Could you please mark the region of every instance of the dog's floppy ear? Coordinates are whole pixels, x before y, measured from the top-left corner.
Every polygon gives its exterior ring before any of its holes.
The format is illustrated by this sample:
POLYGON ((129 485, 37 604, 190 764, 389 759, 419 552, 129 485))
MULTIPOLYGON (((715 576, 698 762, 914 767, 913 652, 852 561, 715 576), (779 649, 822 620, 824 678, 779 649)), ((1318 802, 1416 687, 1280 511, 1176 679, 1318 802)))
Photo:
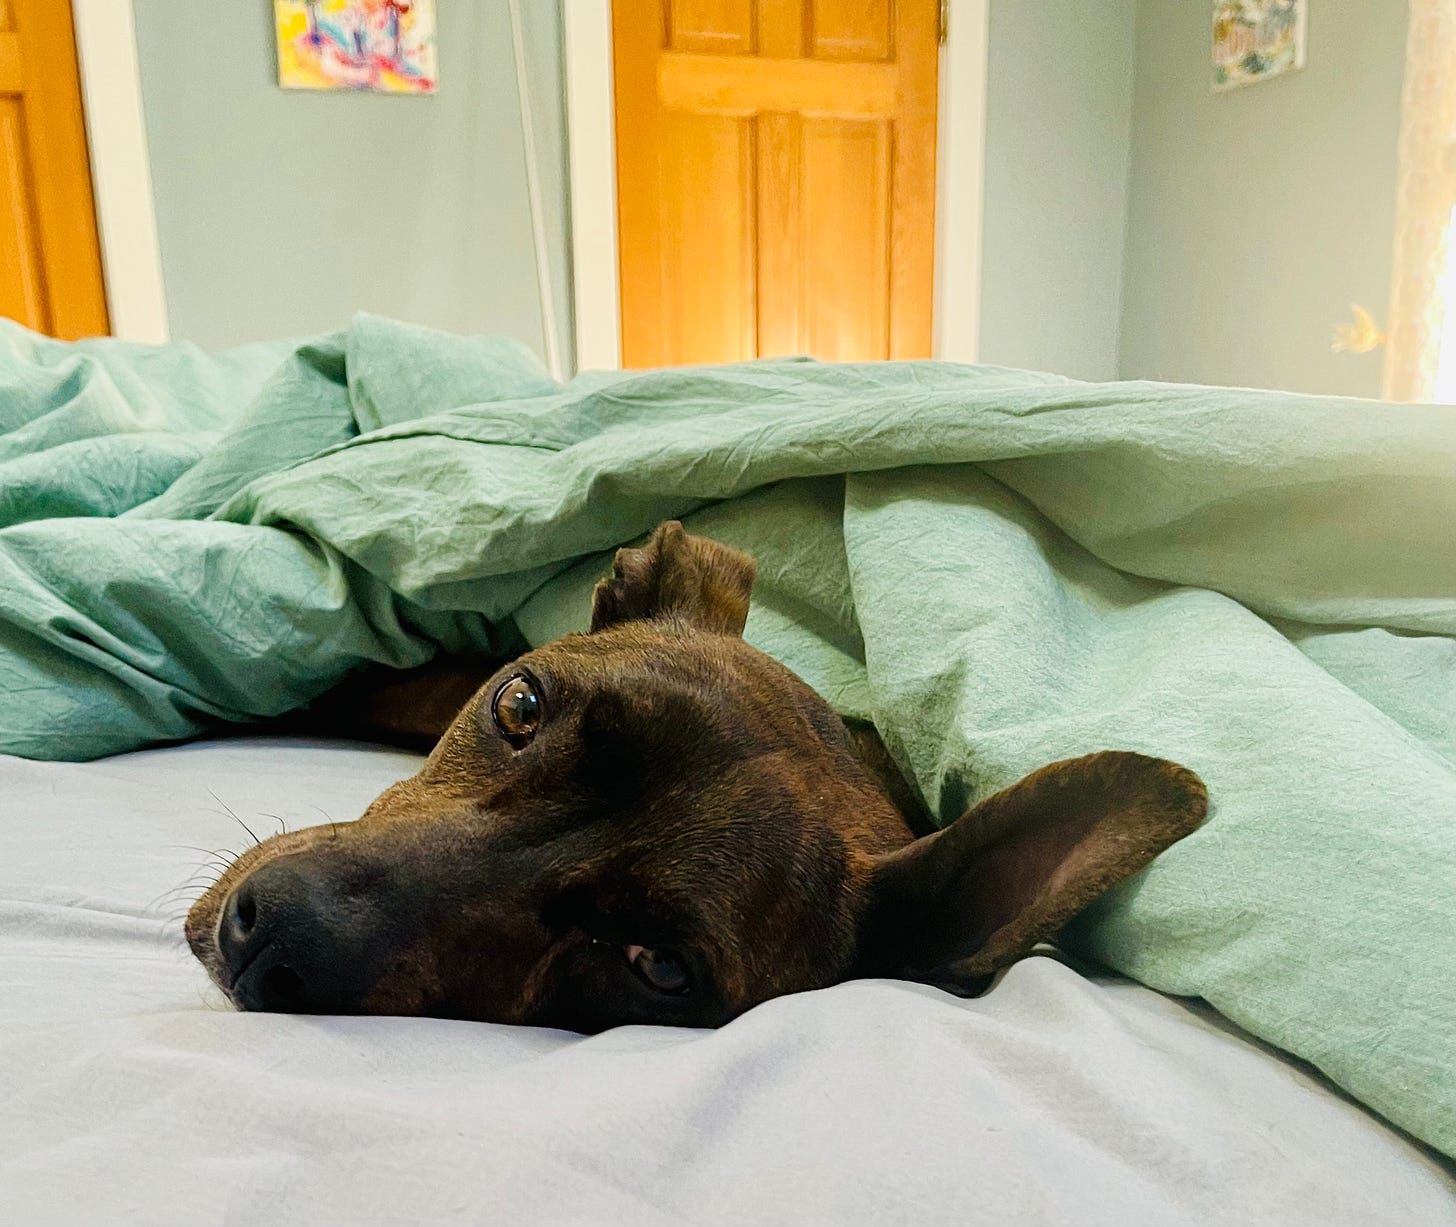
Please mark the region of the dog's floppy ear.
POLYGON ((1129 752, 1105 752, 1053 763, 978 804, 950 826, 879 858, 873 866, 866 900, 860 914, 856 975, 896 977, 930 982, 963 994, 981 991, 994 971, 1051 936, 1098 895, 1148 864, 1158 853, 1199 826, 1207 810, 1207 792, 1198 777, 1178 764, 1129 752))
POLYGON ((745 626, 755 571, 754 561, 738 550, 685 533, 679 521, 661 523, 644 547, 619 549, 615 557, 612 576, 597 584, 593 595, 592 632, 633 620, 678 619, 704 631, 740 636, 745 626))

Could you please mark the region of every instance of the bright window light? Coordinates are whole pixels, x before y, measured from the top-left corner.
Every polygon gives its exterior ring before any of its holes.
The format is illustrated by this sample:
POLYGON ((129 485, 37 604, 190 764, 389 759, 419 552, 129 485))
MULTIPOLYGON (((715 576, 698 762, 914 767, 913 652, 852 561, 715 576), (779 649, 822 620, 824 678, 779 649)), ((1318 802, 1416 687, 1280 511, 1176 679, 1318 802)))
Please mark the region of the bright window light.
POLYGON ((1444 314, 1436 377, 1435 399, 1437 403, 1456 404, 1456 209, 1453 209, 1448 233, 1446 263, 1442 278, 1444 314))

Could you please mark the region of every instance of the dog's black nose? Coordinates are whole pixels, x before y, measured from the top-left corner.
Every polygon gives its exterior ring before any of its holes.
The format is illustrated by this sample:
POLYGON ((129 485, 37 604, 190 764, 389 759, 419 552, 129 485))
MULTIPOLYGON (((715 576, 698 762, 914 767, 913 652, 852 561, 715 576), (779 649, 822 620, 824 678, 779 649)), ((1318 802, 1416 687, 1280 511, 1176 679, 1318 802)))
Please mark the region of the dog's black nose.
POLYGON ((252 1011, 304 1013, 353 1013, 366 986, 358 954, 361 944, 346 928, 341 896, 327 871, 297 858, 286 858, 262 866, 237 886, 224 904, 218 927, 218 946, 223 966, 223 980, 239 1008, 252 1011))

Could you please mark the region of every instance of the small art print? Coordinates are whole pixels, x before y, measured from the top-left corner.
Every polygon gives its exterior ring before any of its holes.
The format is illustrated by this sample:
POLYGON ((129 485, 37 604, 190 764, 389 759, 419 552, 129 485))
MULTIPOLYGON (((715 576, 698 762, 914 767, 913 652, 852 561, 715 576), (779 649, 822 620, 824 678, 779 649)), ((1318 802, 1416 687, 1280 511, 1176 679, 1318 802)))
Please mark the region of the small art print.
POLYGON ((1307 0, 1213 0, 1213 86, 1215 90, 1226 90, 1265 80, 1304 66, 1305 54, 1307 0))
POLYGON ((328 90, 364 90, 391 93, 434 93, 437 85, 434 0, 273 0, 281 87, 289 89, 328 90))

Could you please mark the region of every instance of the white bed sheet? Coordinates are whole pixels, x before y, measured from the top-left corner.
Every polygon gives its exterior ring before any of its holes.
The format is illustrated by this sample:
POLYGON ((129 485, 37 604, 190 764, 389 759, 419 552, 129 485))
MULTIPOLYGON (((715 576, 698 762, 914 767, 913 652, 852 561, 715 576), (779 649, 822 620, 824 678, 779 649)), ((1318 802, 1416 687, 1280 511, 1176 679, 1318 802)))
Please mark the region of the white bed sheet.
POLYGON ((41 764, 0 757, 0 1221, 13 1225, 68 1224, 724 1223, 1201 1224, 1424 1225, 1456 1222, 1453 1167, 1423 1151, 1307 1073, 1196 1008, 1115 978, 1088 978, 1050 957, 1025 960, 981 1000, 961 1001, 926 987, 863 981, 769 1003, 716 1033, 630 1027, 587 1039, 555 1032, 414 1019, 308 1018, 235 1014, 224 1007, 180 942, 180 926, 160 924, 147 908, 203 858, 180 845, 239 848, 247 838, 221 807, 260 828, 351 818, 384 786, 414 769, 414 757, 355 745, 246 739, 167 748, 89 764, 41 764))

